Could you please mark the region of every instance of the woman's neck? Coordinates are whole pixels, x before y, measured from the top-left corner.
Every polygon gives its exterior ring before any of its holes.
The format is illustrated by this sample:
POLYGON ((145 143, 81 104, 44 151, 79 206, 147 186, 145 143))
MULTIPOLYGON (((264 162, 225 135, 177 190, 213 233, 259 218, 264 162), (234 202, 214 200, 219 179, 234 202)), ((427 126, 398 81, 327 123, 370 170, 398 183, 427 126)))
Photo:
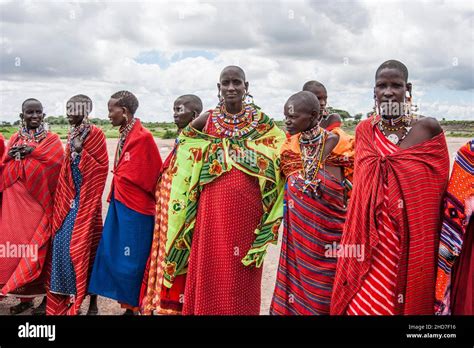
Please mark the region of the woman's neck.
POLYGON ((385 124, 392 126, 397 126, 402 124, 403 122, 403 115, 399 116, 385 115, 381 115, 382 122, 385 124))
POLYGON ((239 113, 242 109, 242 102, 228 103, 226 101, 225 106, 225 108, 227 112, 231 114, 235 114, 239 113))

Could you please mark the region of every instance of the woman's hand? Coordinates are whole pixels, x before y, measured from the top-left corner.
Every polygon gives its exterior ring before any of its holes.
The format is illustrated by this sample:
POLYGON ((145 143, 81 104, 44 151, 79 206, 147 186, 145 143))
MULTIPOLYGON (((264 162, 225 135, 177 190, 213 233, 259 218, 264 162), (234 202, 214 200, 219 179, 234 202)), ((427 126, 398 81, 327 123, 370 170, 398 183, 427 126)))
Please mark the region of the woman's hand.
POLYGON ((79 137, 75 137, 72 142, 72 146, 75 152, 79 154, 82 152, 83 142, 84 140, 79 137))
POLYGON ((15 146, 10 149, 8 153, 9 156, 18 160, 21 159, 23 159, 28 155, 34 150, 34 147, 29 146, 25 145, 21 145, 19 146, 15 146))

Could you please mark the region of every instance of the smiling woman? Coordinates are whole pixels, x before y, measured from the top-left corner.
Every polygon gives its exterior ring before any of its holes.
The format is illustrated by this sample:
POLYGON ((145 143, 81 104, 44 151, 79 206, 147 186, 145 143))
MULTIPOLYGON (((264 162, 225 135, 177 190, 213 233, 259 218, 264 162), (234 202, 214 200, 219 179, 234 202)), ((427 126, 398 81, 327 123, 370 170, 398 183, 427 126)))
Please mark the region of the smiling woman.
MULTIPOLYGON (((1 219, 0 224, 0 244, 22 244, 35 245, 38 249, 36 260, 28 257, 20 257, 8 258, 0 262, 0 278, 1 294, 19 297, 23 302, 11 308, 11 314, 17 314, 31 307, 33 298, 45 294, 45 263, 50 241, 53 209, 53 199, 64 154, 63 148, 58 136, 45 129, 43 122, 44 116, 42 104, 38 100, 29 98, 22 105, 22 112, 20 116, 22 125, 19 131, 11 137, 8 146, 8 153, 4 160, 1 190, 2 199, 0 210, 1 219)), ((38 314, 44 314, 45 302, 39 307, 38 314)))
POLYGON ((356 131, 354 184, 350 207, 341 242, 341 246, 360 245, 364 247, 366 257, 361 261, 348 257, 339 258, 337 268, 331 305, 331 314, 366 315, 428 315, 434 313, 434 291, 436 271, 435 252, 439 230, 441 201, 447 182, 449 170, 449 160, 445 137, 437 121, 428 117, 414 117, 410 107, 412 86, 408 81, 408 69, 400 61, 390 60, 383 63, 376 71, 374 93, 376 114, 360 123, 356 131))

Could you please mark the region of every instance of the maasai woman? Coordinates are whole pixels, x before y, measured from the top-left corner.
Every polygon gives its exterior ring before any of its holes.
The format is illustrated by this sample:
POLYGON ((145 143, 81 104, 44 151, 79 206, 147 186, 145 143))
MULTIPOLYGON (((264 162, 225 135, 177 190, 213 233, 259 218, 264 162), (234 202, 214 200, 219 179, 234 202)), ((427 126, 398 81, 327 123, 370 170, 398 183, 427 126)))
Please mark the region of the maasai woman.
MULTIPOLYGON (((175 279, 171 288, 163 287, 164 260, 166 252, 168 217, 168 208, 173 175, 171 169, 175 168, 176 160, 175 154, 178 142, 176 141, 174 146, 163 165, 161 175, 157 185, 156 194, 156 212, 155 227, 151 251, 142 286, 142 313, 148 315, 152 314, 154 310, 158 313, 163 314, 177 314, 181 313, 184 293, 185 280, 186 274, 178 275, 175 279)), ((193 120, 202 112, 203 107, 200 98, 194 95, 183 95, 175 100, 173 108, 174 114, 174 121, 178 128, 178 134, 193 120)))
POLYGON ((284 109, 287 130, 291 136, 284 144, 281 151, 281 168, 287 179, 285 194, 285 207, 283 219, 284 231, 277 279, 270 310, 270 314, 291 315, 308 315, 329 314, 330 302, 336 266, 337 246, 340 240, 345 219, 349 186, 345 184, 344 168, 353 166, 353 140, 343 133, 338 134, 326 131, 318 125, 321 119, 319 102, 314 94, 304 91, 291 96, 286 103, 284 109))
POLYGON ((435 314, 446 315, 474 315, 474 217, 473 213, 474 207, 474 139, 462 147, 456 154, 452 174, 444 200, 444 212, 439 249, 436 293, 435 314))
POLYGON ((449 160, 445 137, 439 124, 434 118, 426 117, 415 118, 410 114, 411 90, 406 66, 397 61, 391 60, 382 64, 376 71, 374 92, 377 114, 359 124, 356 130, 354 184, 350 205, 341 243, 341 250, 348 250, 352 247, 363 247, 364 258, 339 257, 331 304, 331 314, 368 315, 421 314, 433 314, 436 267, 436 254, 440 224, 440 211, 442 196, 446 187, 449 170, 449 160))
POLYGON ((262 270, 262 265, 268 243, 276 243, 282 215, 283 182, 280 178, 279 163, 279 152, 285 134, 274 125, 273 121, 253 104, 245 102, 248 87, 243 70, 235 66, 228 66, 222 72, 217 85, 221 101, 215 109, 204 113, 192 123, 192 127, 186 129, 180 134, 176 163, 172 169, 173 177, 168 211, 168 233, 165 262, 164 286, 170 288, 177 276, 187 273, 183 307, 183 314, 237 315, 242 314, 259 314, 262 270))
POLYGON ((134 314, 138 313, 140 287, 151 245, 155 213, 155 192, 157 180, 162 163, 158 149, 151 133, 142 126, 140 120, 134 116, 138 106, 138 100, 131 92, 121 91, 112 95, 108 103, 109 117, 113 126, 120 126, 120 132, 114 164, 114 174, 109 199, 110 204, 94 264, 88 292, 106 297, 116 299, 126 310, 124 314, 134 314))
MULTIPOLYGON (((56 193, 53 218, 53 228, 51 274, 48 291, 47 314, 54 315, 77 315, 86 294, 88 282, 102 230, 102 197, 108 170, 108 159, 105 135, 99 128, 89 123, 88 116, 92 109, 92 102, 90 98, 84 95, 76 95, 67 102, 67 117, 71 126, 66 147, 66 154, 62 168, 56 193)), ((97 314, 96 296, 92 296, 88 314, 97 314)))
POLYGON ((303 91, 308 91, 314 94, 318 98, 320 105, 320 110, 321 116, 320 126, 328 131, 331 131, 335 128, 340 128, 342 124, 342 119, 340 115, 336 113, 330 113, 327 108, 327 97, 328 99, 327 91, 324 85, 317 81, 312 80, 307 82, 303 86, 303 91))
MULTIPOLYGON (((319 99, 321 119, 319 126, 326 130, 335 133, 348 141, 353 142, 354 137, 349 135, 341 128, 342 124, 342 119, 340 115, 336 113, 331 113, 328 111, 327 102, 328 97, 326 87, 320 82, 312 80, 307 82, 303 85, 303 91, 308 91, 314 94, 319 99)), ((347 193, 349 197, 352 189, 353 173, 353 165, 349 166, 345 166, 344 169, 345 182, 348 187, 348 191, 347 193)))
MULTIPOLYGON (((12 136, 8 144, 8 153, 4 160, 0 236, 0 244, 9 245, 16 249, 26 251, 20 255, 4 258, 0 264, 0 281, 1 293, 19 297, 23 301, 10 309, 12 314, 18 314, 33 306, 33 297, 45 295, 45 280, 46 270, 45 263, 48 253, 51 234, 54 195, 64 155, 63 146, 58 136, 45 129, 43 107, 38 100, 30 98, 23 102, 22 107, 20 130, 12 136)), ((44 314, 45 302, 43 302, 34 314, 44 314)))

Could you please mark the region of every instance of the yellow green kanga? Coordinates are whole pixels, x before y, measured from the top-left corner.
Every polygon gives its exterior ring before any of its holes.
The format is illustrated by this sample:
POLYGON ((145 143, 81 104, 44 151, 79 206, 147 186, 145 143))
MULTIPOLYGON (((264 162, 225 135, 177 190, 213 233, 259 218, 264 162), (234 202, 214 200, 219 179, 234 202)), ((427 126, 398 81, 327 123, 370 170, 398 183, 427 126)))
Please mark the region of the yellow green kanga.
POLYGON ((199 201, 199 196, 203 186, 211 182, 234 167, 249 175, 257 177, 262 195, 263 215, 260 222, 255 231, 255 239, 249 250, 241 262, 246 266, 260 267, 263 262, 268 244, 276 244, 278 239, 278 231, 283 215, 283 197, 284 179, 280 173, 280 149, 285 140, 285 133, 275 125, 272 119, 258 109, 259 122, 257 126, 247 134, 238 138, 220 138, 203 133, 189 126, 178 136, 178 146, 176 150, 176 161, 171 169, 172 179, 170 194, 168 214, 168 225, 164 274, 164 285, 169 288, 177 275, 186 273, 199 201))

